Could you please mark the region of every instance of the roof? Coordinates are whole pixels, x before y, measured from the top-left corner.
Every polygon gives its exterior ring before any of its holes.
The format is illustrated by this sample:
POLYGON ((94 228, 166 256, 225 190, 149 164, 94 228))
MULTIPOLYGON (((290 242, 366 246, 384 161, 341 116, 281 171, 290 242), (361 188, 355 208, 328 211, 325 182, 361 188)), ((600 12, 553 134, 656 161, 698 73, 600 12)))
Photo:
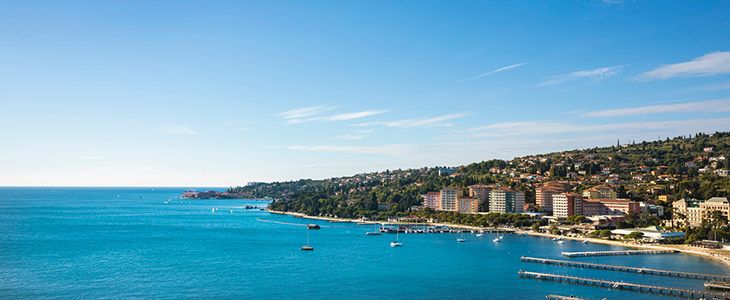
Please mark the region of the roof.
POLYGON ((660 232, 664 230, 664 229, 658 226, 650 226, 645 228, 642 230, 651 231, 656 231, 660 232))
POLYGON ((727 198, 723 197, 713 197, 706 201, 706 203, 728 203, 728 202, 727 198))

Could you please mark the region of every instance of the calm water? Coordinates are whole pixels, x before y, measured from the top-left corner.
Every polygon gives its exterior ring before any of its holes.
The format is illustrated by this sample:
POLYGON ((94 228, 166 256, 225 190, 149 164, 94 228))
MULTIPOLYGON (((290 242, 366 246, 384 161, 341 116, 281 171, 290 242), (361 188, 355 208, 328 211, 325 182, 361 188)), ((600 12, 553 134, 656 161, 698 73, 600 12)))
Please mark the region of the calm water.
MULTIPOLYGON (((316 221, 323 229, 310 231, 310 244, 316 249, 312 252, 299 250, 307 239, 304 227, 256 221, 262 219, 301 223, 306 221, 288 216, 273 215, 263 211, 242 209, 246 204, 261 206, 266 202, 245 200, 176 200, 183 188, 7 188, 0 188, 0 299, 113 299, 126 298, 185 299, 189 298, 362 299, 543 299, 546 294, 574 295, 587 298, 630 299, 664 299, 655 295, 518 278, 517 271, 525 270, 703 290, 703 281, 617 272, 559 267, 519 262, 521 255, 562 259, 560 251, 617 250, 621 247, 569 242, 559 246, 546 238, 506 235, 502 243, 491 242, 495 235, 486 234, 481 238, 466 234, 467 243, 456 243, 456 234, 400 234, 403 248, 390 248, 389 243, 394 235, 366 236, 373 228, 341 223, 332 224, 316 221)), ((728 275, 729 269, 711 260, 684 254, 655 255, 585 258, 576 260, 728 275)))

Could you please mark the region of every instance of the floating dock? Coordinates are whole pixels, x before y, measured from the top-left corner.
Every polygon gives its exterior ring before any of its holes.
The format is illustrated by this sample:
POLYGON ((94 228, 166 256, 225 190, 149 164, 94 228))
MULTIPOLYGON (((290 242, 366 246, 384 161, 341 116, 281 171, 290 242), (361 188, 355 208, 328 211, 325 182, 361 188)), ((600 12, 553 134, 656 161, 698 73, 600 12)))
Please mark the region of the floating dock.
POLYGON ((546 299, 549 300, 587 300, 589 299, 578 298, 571 296, 550 295, 546 295, 546 299))
POLYGON ((723 281, 714 280, 712 281, 707 282, 703 285, 707 288, 717 289, 730 290, 730 283, 723 281))
POLYGON ((632 255, 657 254, 677 253, 680 251, 674 250, 624 250, 620 251, 601 251, 579 252, 562 252, 562 255, 566 257, 581 257, 604 256, 609 256, 632 255))
POLYGON ((633 267, 591 263, 549 259, 526 257, 523 256, 519 259, 524 262, 538 263, 574 267, 597 269, 645 274, 650 275, 654 275, 686 278, 707 280, 726 281, 730 281, 730 276, 686 272, 633 267))
POLYGON ((535 279, 555 281, 565 283, 586 285, 640 292, 691 298, 709 299, 707 298, 726 300, 730 299, 729 295, 722 293, 703 291, 697 291, 684 289, 646 285, 640 284, 594 279, 582 278, 578 277, 534 272, 520 271, 518 273, 520 277, 535 279))

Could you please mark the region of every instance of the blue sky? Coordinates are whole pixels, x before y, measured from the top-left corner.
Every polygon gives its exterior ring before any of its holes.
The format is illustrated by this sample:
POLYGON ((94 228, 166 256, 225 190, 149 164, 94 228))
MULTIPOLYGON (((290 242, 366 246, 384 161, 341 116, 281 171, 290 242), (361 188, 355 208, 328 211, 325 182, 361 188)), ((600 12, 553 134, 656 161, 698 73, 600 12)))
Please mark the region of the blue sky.
POLYGON ((251 181, 278 181, 304 178, 321 179, 389 169, 463 165, 484 160, 576 149, 707 132, 730 131, 730 3, 703 1, 611 1, 514 2, 386 1, 197 2, 167 1, 8 1, 0 2, 0 99, 3 115, 0 122, 0 185, 89 186, 236 186, 251 181))

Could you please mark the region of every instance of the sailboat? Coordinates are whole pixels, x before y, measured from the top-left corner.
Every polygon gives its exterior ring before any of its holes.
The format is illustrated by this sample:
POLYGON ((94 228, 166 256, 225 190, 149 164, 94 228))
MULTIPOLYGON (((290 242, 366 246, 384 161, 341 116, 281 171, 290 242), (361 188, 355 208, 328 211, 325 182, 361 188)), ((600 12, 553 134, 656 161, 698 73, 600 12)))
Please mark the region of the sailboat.
POLYGON ((390 247, 401 247, 402 245, 402 244, 399 240, 399 235, 397 231, 396 230, 397 237, 396 241, 391 241, 390 245, 392 246, 390 247))
POLYGON ((462 238, 457 238, 457 242, 466 242, 465 238, 464 240, 464 236, 463 231, 461 237, 462 238))
POLYGON ((301 250, 311 250, 309 251, 313 250, 313 247, 309 246, 309 236, 308 232, 309 230, 309 226, 307 229, 307 244, 302 247, 301 250))
POLYGON ((376 223, 375 230, 376 231, 371 232, 367 232, 366 235, 381 235, 381 232, 377 229, 377 225, 376 223))

